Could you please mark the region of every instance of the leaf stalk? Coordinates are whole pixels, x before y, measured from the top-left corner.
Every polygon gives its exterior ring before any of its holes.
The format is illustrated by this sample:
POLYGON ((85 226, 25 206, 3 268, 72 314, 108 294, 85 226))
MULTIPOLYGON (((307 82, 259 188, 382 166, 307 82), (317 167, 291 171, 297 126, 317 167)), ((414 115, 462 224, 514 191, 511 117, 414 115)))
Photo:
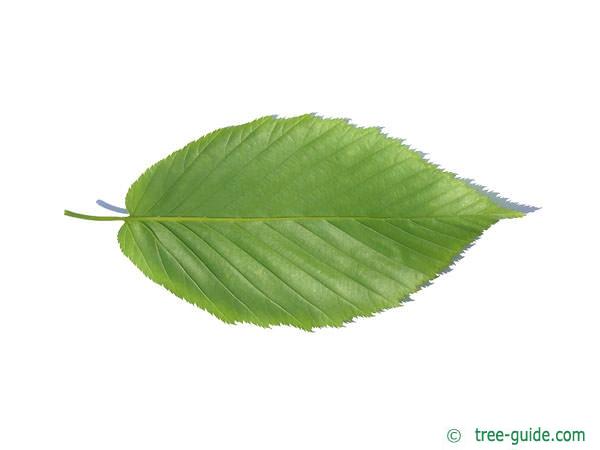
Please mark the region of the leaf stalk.
POLYGON ((125 220, 128 216, 102 216, 88 215, 75 212, 64 209, 64 215, 71 217, 85 220, 98 221, 114 221, 125 220))

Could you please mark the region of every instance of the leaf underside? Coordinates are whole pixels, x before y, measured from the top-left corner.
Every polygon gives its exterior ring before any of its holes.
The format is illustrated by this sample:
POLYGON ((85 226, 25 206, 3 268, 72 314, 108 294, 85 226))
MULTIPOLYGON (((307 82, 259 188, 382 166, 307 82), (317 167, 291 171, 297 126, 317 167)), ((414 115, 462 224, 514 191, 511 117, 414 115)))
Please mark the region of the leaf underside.
POLYGON ((397 305, 449 266, 461 251, 499 219, 523 216, 521 212, 503 207, 455 176, 434 166, 399 140, 387 137, 375 128, 358 128, 341 119, 324 119, 310 114, 288 119, 265 117, 243 125, 216 130, 153 165, 131 186, 125 202, 130 214, 119 232, 118 239, 122 250, 145 275, 180 297, 212 313, 227 323, 248 322, 263 326, 286 324, 305 329, 324 326, 340 326, 358 316, 366 316, 397 305))

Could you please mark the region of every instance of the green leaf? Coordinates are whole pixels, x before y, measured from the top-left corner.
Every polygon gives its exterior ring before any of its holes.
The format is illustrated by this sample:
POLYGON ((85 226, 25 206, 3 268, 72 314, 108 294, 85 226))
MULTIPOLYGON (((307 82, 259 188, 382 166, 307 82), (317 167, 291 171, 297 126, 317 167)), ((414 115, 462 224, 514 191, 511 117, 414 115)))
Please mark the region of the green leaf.
POLYGON ((366 316, 397 305, 447 268, 463 250, 499 219, 523 216, 520 210, 502 205, 468 183, 434 166, 399 140, 388 137, 375 128, 359 128, 343 120, 306 115, 287 119, 265 117, 246 124, 216 130, 153 165, 132 185, 125 200, 129 214, 117 235, 122 251, 147 276, 180 297, 212 313, 227 323, 248 322, 264 326, 286 324, 305 329, 324 326, 340 326, 358 316, 366 316))

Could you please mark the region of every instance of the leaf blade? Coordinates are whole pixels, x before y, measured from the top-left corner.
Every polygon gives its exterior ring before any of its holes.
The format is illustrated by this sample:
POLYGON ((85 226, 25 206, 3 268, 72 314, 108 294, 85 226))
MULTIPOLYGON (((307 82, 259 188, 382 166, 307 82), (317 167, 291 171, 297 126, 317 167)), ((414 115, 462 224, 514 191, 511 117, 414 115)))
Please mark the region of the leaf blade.
POLYGON ((289 119, 266 117, 247 124, 214 131, 153 165, 131 186, 125 202, 131 214, 118 234, 122 250, 149 278, 227 322, 248 322, 263 326, 285 324, 307 329, 323 326, 339 326, 360 316, 367 316, 397 305, 449 266, 460 252, 501 218, 519 217, 523 213, 501 206, 463 181, 429 163, 398 140, 389 138, 376 129, 355 127, 342 120, 305 115, 289 119))

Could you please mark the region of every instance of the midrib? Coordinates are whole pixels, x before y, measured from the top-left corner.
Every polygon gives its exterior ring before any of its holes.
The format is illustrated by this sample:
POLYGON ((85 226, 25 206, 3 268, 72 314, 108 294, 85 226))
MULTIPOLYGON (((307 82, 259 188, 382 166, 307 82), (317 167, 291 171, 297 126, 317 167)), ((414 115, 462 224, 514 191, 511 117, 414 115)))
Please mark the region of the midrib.
POLYGON ((381 220, 381 221, 394 220, 436 219, 466 217, 506 218, 515 217, 520 217, 520 213, 516 212, 513 214, 483 214, 445 215, 410 216, 398 217, 381 217, 359 216, 296 216, 274 217, 208 217, 186 216, 132 216, 124 217, 123 220, 128 221, 145 221, 168 222, 264 222, 287 221, 350 220, 381 220))
POLYGON ((378 220, 382 221, 395 220, 441 219, 457 218, 461 217, 468 218, 496 218, 496 219, 521 217, 523 213, 516 211, 512 211, 508 210, 504 213, 491 213, 469 214, 447 215, 433 215, 385 217, 355 216, 310 216, 260 217, 212 217, 190 216, 97 216, 82 214, 65 210, 65 215, 76 218, 97 221, 117 221, 134 222, 138 221, 149 222, 219 222, 224 223, 247 222, 268 222, 285 221, 354 220, 378 220))

